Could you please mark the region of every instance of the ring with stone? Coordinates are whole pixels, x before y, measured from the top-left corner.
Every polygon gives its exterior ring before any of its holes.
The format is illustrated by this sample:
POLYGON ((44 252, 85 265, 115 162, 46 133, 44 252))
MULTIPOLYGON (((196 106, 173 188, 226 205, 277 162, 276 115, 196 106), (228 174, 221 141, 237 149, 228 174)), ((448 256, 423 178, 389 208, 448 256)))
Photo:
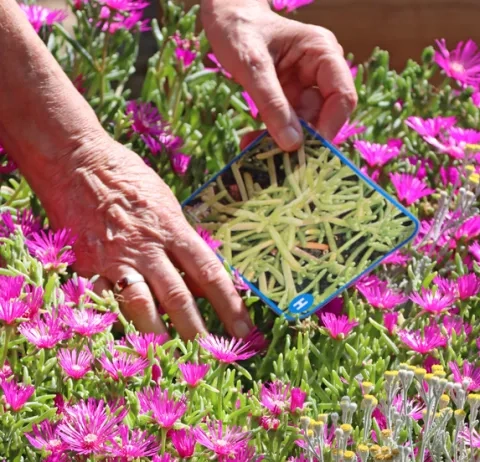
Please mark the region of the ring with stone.
POLYGON ((114 288, 114 293, 119 294, 128 287, 136 283, 145 282, 144 278, 141 274, 137 273, 132 273, 121 278, 115 283, 114 288))

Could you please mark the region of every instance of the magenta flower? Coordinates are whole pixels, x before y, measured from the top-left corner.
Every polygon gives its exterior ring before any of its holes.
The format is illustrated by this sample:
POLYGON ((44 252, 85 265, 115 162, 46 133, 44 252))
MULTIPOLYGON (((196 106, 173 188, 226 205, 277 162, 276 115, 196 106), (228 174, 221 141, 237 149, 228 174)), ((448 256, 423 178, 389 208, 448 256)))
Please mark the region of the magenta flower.
POLYGON ((480 54, 477 45, 473 40, 464 41, 459 42, 454 50, 448 51, 445 39, 441 39, 436 41, 439 50, 435 52, 434 60, 444 71, 447 76, 454 79, 463 86, 469 86, 478 87, 480 83, 480 54))
POLYGON ((149 20, 143 18, 143 9, 148 6, 149 3, 135 0, 107 0, 102 2, 104 6, 102 6, 99 16, 100 20, 96 25, 103 31, 112 34, 122 29, 131 30, 135 28, 141 32, 149 30, 148 24, 149 20))
POLYGON ((468 249, 469 251, 478 262, 480 262, 480 243, 478 242, 474 242, 474 243, 470 245, 468 249))
POLYGON ((407 174, 398 173, 390 174, 390 178, 396 190, 398 198, 408 206, 412 204, 421 198, 431 194, 435 192, 435 190, 430 188, 415 176, 407 174))
POLYGON ((137 133, 141 136, 147 135, 148 136, 159 136, 164 133, 168 126, 158 111, 158 109, 151 103, 146 103, 133 101, 129 101, 126 106, 126 114, 131 116, 133 122, 131 127, 135 133, 137 133))
POLYGON ((433 280, 433 281, 440 291, 444 294, 455 295, 456 297, 457 293, 457 284, 454 280, 446 278, 440 276, 436 276, 433 280))
POLYGON ((108 313, 100 313, 93 309, 78 309, 65 306, 60 309, 60 315, 64 323, 72 329, 76 333, 80 335, 90 337, 95 334, 103 332, 110 328, 116 321, 118 316, 116 313, 106 312, 108 313))
POLYGON ((20 4, 21 9, 23 10, 27 17, 30 23, 38 34, 43 26, 50 26, 58 22, 62 22, 68 15, 66 11, 60 10, 54 10, 38 5, 32 5, 20 4))
POLYGON ((28 238, 33 233, 37 233, 41 228, 40 220, 35 216, 31 210, 27 209, 22 211, 18 209, 14 217, 9 210, 0 214, 0 237, 9 237, 19 230, 22 232, 23 236, 28 238))
POLYGON ((319 311, 315 313, 318 318, 318 320, 319 326, 323 326, 323 322, 321 319, 320 314, 323 313, 332 313, 336 315, 337 316, 343 314, 344 302, 342 297, 336 297, 329 302, 319 311))
POLYGON ((127 12, 140 9, 143 9, 147 7, 149 3, 148 2, 144 2, 137 0, 98 0, 101 4, 113 10, 123 12, 127 12))
POLYGON ((204 68, 213 72, 219 72, 223 74, 226 78, 232 78, 232 75, 227 71, 225 69, 213 53, 208 53, 207 56, 215 65, 217 67, 209 68, 204 68))
POLYGON ((127 341, 131 344, 133 348, 138 354, 144 358, 148 358, 148 353, 149 345, 153 345, 153 351, 155 352, 157 346, 161 346, 167 342, 169 338, 168 334, 141 333, 134 332, 136 333, 128 333, 126 336, 127 341))
POLYGON ((61 286, 61 288, 65 295, 65 301, 68 303, 78 304, 82 301, 84 303, 89 303, 90 299, 88 295, 86 295, 86 290, 93 290, 94 287, 91 281, 85 278, 81 277, 77 277, 75 278, 69 279, 66 283, 61 286))
POLYGON ((355 121, 351 124, 347 121, 341 128, 337 134, 332 141, 332 144, 339 145, 344 143, 351 137, 366 131, 366 127, 361 125, 355 121))
POLYGON ((32 344, 39 348, 51 349, 64 340, 68 339, 72 336, 71 331, 67 330, 59 318, 49 313, 45 313, 31 321, 23 323, 18 327, 19 332, 32 344))
POLYGON ((177 31, 172 37, 172 39, 176 45, 175 52, 175 56, 178 61, 182 63, 183 67, 186 68, 190 67, 197 55, 197 53, 193 48, 199 45, 191 40, 186 38, 182 38, 177 31))
POLYGON ((313 3, 314 0, 272 0, 272 6, 274 10, 279 11, 286 10, 287 13, 289 13, 300 7, 313 3))
POLYGON ((226 426, 224 427, 221 421, 208 423, 206 432, 198 427, 194 430, 196 435, 198 443, 214 452, 218 456, 226 456, 236 460, 236 455, 246 447, 250 438, 250 433, 242 431, 241 427, 231 426, 233 427, 226 426))
POLYGON ((257 350, 253 347, 251 342, 246 341, 242 339, 237 339, 233 338, 229 340, 227 338, 221 337, 211 334, 207 335, 209 336, 197 340, 202 348, 210 352, 215 359, 223 363, 229 364, 237 361, 249 359, 257 354, 257 350))
POLYGON ((22 289, 25 281, 23 276, 8 276, 0 275, 0 300, 10 300, 19 298, 22 292, 22 289))
POLYGON ((61 454, 65 452, 67 448, 65 443, 60 439, 57 433, 58 424, 51 423, 47 420, 43 420, 40 425, 33 424, 32 433, 26 433, 25 436, 33 447, 39 450, 45 451, 49 451, 53 454, 61 454))
POLYGON ((152 462, 177 462, 175 458, 170 454, 166 453, 165 453, 160 456, 159 455, 155 455, 152 460, 152 462))
POLYGON ((245 292, 250 290, 250 288, 243 278, 239 271, 235 269, 233 272, 233 282, 235 287, 237 291, 245 291, 245 292))
POLYGON ((31 235, 26 241, 26 245, 30 253, 39 260, 47 271, 64 271, 66 267, 75 262, 75 255, 71 248, 76 239, 69 230, 62 229, 57 231, 40 231, 31 235))
POLYGON ((332 339, 338 340, 342 340, 346 338, 353 329, 355 327, 359 324, 357 320, 350 321, 347 316, 343 315, 340 316, 336 316, 332 313, 321 313, 320 316, 325 328, 332 339))
POLYGON ((196 229, 197 232, 212 250, 216 251, 222 244, 222 242, 213 238, 211 233, 207 230, 206 229, 201 227, 202 226, 197 226, 196 229))
POLYGON ((187 409, 186 397, 183 394, 179 401, 174 399, 169 396, 168 390, 161 390, 159 386, 152 388, 147 388, 137 394, 138 396, 142 413, 146 413, 151 412, 153 420, 162 428, 171 428, 177 421, 183 417, 187 409))
POLYGON ((206 364, 196 364, 187 362, 185 363, 179 363, 178 366, 186 383, 191 387, 196 387, 203 379, 210 368, 210 365, 206 364))
POLYGON ((480 144, 480 132, 473 129, 465 129, 457 127, 454 127, 449 130, 448 136, 441 137, 441 139, 430 137, 425 137, 425 140, 441 152, 447 154, 454 159, 462 159, 466 157, 466 153, 467 145, 472 144, 480 144))
POLYGON ((178 152, 172 154, 170 159, 173 171, 179 176, 183 176, 187 172, 192 156, 178 152))
POLYGON ((257 118, 259 111, 255 103, 249 94, 245 91, 241 93, 247 104, 251 114, 253 118, 257 118))
POLYGON ((260 393, 260 403, 270 411, 273 415, 278 416, 290 407, 290 386, 283 383, 277 380, 275 382, 263 384, 260 393))
MULTIPOLYGON (((16 170, 17 168, 15 162, 13 162, 5 151, 3 147, 0 144, 0 174, 9 174, 16 170)), ((10 212, 5 212, 8 213, 10 212)))
POLYGON ((362 157, 370 167, 382 167, 392 159, 396 157, 400 154, 400 149, 394 146, 390 146, 386 144, 381 144, 368 142, 368 141, 359 140, 354 142, 354 146, 360 153, 362 157))
POLYGON ((294 387, 291 391, 290 410, 291 413, 295 413, 298 408, 298 410, 302 410, 307 396, 307 393, 303 391, 299 388, 294 387))
POLYGON ((191 429, 181 429, 179 430, 174 430, 169 433, 172 443, 180 458, 187 458, 192 457, 194 453, 197 440, 195 432, 191 429))
POLYGON ((408 297, 400 293, 393 290, 386 285, 388 284, 381 284, 377 285, 371 285, 365 286, 361 285, 357 285, 357 289, 361 292, 369 304, 378 309, 385 310, 390 310, 404 303, 408 300, 408 297))
POLYGON ((346 60, 351 73, 353 79, 355 79, 358 73, 358 66, 354 64, 351 60, 346 60))
POLYGON ((86 348, 79 351, 65 348, 58 351, 57 356, 59 364, 67 375, 75 379, 80 379, 86 375, 86 373, 90 371, 93 360, 93 354, 86 348))
POLYGON ((456 187, 460 186, 461 183, 459 170, 453 166, 445 167, 441 166, 439 171, 442 182, 445 188, 451 185, 456 187))
POLYGON ((118 427, 118 431, 115 437, 110 440, 111 445, 108 449, 108 454, 114 457, 117 457, 119 462, 135 460, 146 457, 151 457, 157 454, 160 449, 160 445, 154 436, 148 434, 148 432, 137 429, 132 430, 126 425, 123 424, 118 427))
POLYGON ((141 357, 135 357, 125 352, 120 352, 114 349, 113 346, 109 346, 110 354, 108 357, 105 353, 98 361, 110 377, 116 381, 118 381, 129 378, 141 373, 142 376, 144 371, 149 365, 149 360, 141 357))
POLYGON ((405 266, 408 262, 410 260, 410 256, 404 254, 400 251, 396 251, 384 259, 382 263, 385 265, 389 264, 394 265, 405 266))
POLYGON ((35 391, 35 387, 31 385, 18 384, 13 380, 5 381, 0 382, 0 386, 3 390, 5 402, 13 411, 17 412, 21 410, 25 404, 35 391))
POLYGON ((424 328, 424 333, 420 330, 411 331, 401 330, 397 333, 400 339, 407 347, 416 352, 422 354, 426 354, 432 351, 436 348, 447 346, 447 340, 441 333, 437 325, 429 325, 424 328))
POLYGON ((446 315, 443 319, 443 325, 450 336, 454 330, 457 335, 461 335, 464 333, 468 336, 472 331, 472 326, 466 322, 464 322, 462 316, 446 315))
POLYGON ((0 383, 4 380, 10 378, 13 374, 11 367, 8 362, 9 361, 5 361, 4 365, 0 368, 0 383))
POLYGON ((462 372, 456 362, 449 362, 449 366, 451 371, 453 375, 453 380, 458 383, 463 384, 468 392, 475 392, 480 390, 480 368, 476 368, 474 363, 469 363, 468 361, 464 361, 462 367, 462 372))
POLYGON ((81 455, 97 454, 102 455, 105 451, 107 442, 111 442, 118 433, 118 426, 123 420, 128 413, 128 409, 115 407, 113 409, 103 401, 90 398, 86 401, 83 400, 72 406, 65 407, 64 412, 66 416, 58 426, 58 434, 69 450, 81 455))
POLYGON ((408 117, 405 122, 406 125, 414 130, 420 135, 424 137, 435 137, 447 130, 451 128, 457 121, 454 116, 448 117, 442 117, 440 116, 432 118, 426 119, 421 119, 423 118, 412 116, 414 117, 408 117))
POLYGON ((473 273, 469 273, 471 274, 467 274, 460 276, 457 280, 457 288, 459 297, 461 300, 465 300, 475 296, 480 292, 480 277, 473 273))
POLYGON ((474 427, 471 432, 469 428, 470 427, 466 426, 465 426, 463 430, 459 433, 459 438, 462 439, 465 446, 470 446, 474 448, 480 448, 480 435, 476 429, 474 427))
POLYGON ((23 302, 19 300, 0 300, 0 321, 8 325, 16 324, 18 319, 23 317, 28 311, 28 305, 23 302))
POLYGON ((477 91, 473 93, 471 97, 472 102, 476 107, 480 107, 480 91, 477 91))
POLYGON ((450 294, 446 294, 439 290, 435 291, 430 290, 422 288, 420 293, 416 292, 413 293, 409 296, 410 300, 422 308, 423 311, 431 313, 438 314, 448 309, 453 305, 455 301, 455 297, 450 294))
POLYGON ((394 334, 397 328, 398 324, 399 313, 397 312, 389 312, 384 314, 383 319, 383 321, 384 325, 387 329, 391 336, 392 335, 394 334))
POLYGON ((480 215, 476 215, 471 217, 461 224, 457 231, 455 233, 455 239, 459 240, 463 238, 467 241, 469 241, 479 237, 480 235, 480 215))

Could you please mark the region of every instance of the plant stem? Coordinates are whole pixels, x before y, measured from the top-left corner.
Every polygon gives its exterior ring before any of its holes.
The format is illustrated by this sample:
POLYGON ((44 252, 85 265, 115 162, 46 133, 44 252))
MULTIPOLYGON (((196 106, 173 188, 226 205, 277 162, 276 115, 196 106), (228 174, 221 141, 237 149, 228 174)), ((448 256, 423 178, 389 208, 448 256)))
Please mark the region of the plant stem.
POLYGON ((13 327, 6 324, 5 328, 4 347, 3 345, 2 355, 0 359, 0 369, 2 369, 4 365, 7 358, 8 350, 8 345, 13 331, 13 327))
POLYGON ((167 431, 166 429, 162 427, 161 430, 161 440, 162 454, 165 454, 166 448, 166 443, 167 431))
POLYGON ((219 367, 219 371, 218 384, 217 388, 219 391, 219 395, 217 403, 217 413, 219 420, 223 420, 224 416, 223 409, 223 391, 222 391, 225 373, 226 368, 227 364, 221 363, 219 367))

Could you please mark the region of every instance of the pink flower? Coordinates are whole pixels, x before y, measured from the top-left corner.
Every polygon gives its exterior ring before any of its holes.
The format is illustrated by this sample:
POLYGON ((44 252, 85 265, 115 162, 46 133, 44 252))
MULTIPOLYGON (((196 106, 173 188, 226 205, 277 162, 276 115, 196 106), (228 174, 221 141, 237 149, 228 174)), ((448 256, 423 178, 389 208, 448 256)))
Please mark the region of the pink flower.
POLYGON ((5 361, 4 365, 0 368, 0 383, 4 380, 10 378, 13 374, 11 367, 8 362, 9 361, 5 361))
POLYGON ((302 410, 307 396, 307 393, 298 388, 294 387, 296 388, 292 388, 291 393, 290 408, 290 412, 293 413, 298 409, 298 410, 302 410))
POLYGON ((390 310, 404 303, 408 300, 408 297, 398 292, 396 292, 387 286, 387 284, 381 284, 377 285, 373 285, 369 286, 357 285, 358 290, 360 291, 370 305, 381 310, 390 310))
POLYGON ((178 366, 186 383, 191 387, 196 387, 203 379, 210 368, 210 365, 206 364, 196 364, 188 362, 178 364, 178 366))
POLYGON ((153 457, 152 462, 177 462, 177 461, 171 454, 165 453, 160 456, 156 455, 153 457))
POLYGON ((277 11, 286 10, 287 13, 289 13, 300 7, 313 3, 314 0, 273 0, 272 5, 273 9, 277 11))
POLYGON ((31 210, 27 209, 23 210, 17 210, 14 217, 9 210, 0 214, 0 237, 9 237, 14 234, 18 230, 20 230, 24 237, 28 237, 33 233, 38 233, 41 229, 40 219, 36 217, 31 210))
POLYGON ((358 66, 354 64, 351 60, 346 60, 351 73, 353 79, 355 79, 358 73, 358 66))
POLYGON ((66 11, 60 10, 52 10, 48 8, 38 5, 32 5, 20 4, 21 9, 23 10, 27 17, 30 23, 38 34, 43 26, 50 26, 58 22, 62 22, 68 15, 66 11))
POLYGON ((184 429, 170 431, 169 435, 173 445, 178 454, 182 458, 187 458, 192 457, 194 453, 197 440, 195 432, 190 427, 188 430, 184 429))
POLYGON ((197 438, 198 443, 214 452, 218 456, 226 456, 236 460, 236 455, 246 447, 247 447, 250 436, 249 432, 244 432, 241 427, 231 426, 233 427, 226 426, 224 427, 222 421, 207 423, 207 430, 205 431, 198 427, 194 430, 197 438))
POLYGON ((143 431, 139 429, 135 429, 131 430, 127 425, 122 424, 118 427, 118 431, 115 437, 110 440, 112 446, 108 448, 109 455, 116 457, 119 462, 135 460, 142 458, 151 457, 157 454, 160 449, 160 445, 153 435, 149 435, 147 431, 143 431))
POLYGON ((200 226, 197 226, 196 229, 197 232, 200 236, 207 244, 212 250, 216 251, 222 244, 222 242, 213 238, 210 232, 200 226))
POLYGON ((461 183, 460 178, 460 174, 457 168, 453 166, 445 167, 441 166, 439 171, 442 182, 445 187, 452 185, 456 187, 460 186, 461 183))
POLYGON ((345 143, 347 139, 358 134, 362 133, 366 131, 366 127, 361 125, 355 121, 351 124, 347 121, 341 128, 333 140, 331 144, 338 145, 345 143))
POLYGON ((250 288, 243 278, 239 271, 235 269, 233 272, 233 282, 235 287, 237 291, 245 291, 245 292, 250 290, 250 288))
POLYGON ((421 354, 426 354, 437 348, 447 346, 447 340, 442 335, 439 328, 435 325, 429 325, 424 328, 424 333, 420 330, 413 331, 401 330, 399 331, 398 336, 403 343, 412 350, 421 354))
POLYGON ((210 70, 214 72, 219 72, 223 74, 226 78, 232 78, 232 75, 227 71, 225 69, 213 53, 209 53, 208 52, 207 57, 217 66, 213 68, 205 68, 206 70, 210 70))
POLYGON ((336 297, 326 304, 321 310, 316 312, 316 316, 320 319, 318 321, 320 326, 323 326, 323 322, 321 319, 320 315, 323 313, 332 313, 336 315, 337 316, 343 314, 344 302, 342 297, 336 297))
POLYGON ((223 363, 229 364, 237 361, 249 359, 257 354, 257 350, 253 348, 251 342, 247 342, 242 339, 237 339, 233 338, 229 340, 228 339, 211 334, 207 335, 209 336, 197 340, 202 348, 210 352, 215 359, 223 363))
POLYGON ((448 136, 443 136, 439 139, 432 137, 425 137, 425 140, 441 152, 447 154, 454 159, 464 159, 466 156, 467 145, 472 144, 480 144, 480 132, 473 129, 465 129, 457 127, 454 127, 449 130, 448 136))
POLYGON ((90 337, 95 334, 103 332, 110 328, 117 319, 117 314, 109 312, 105 313, 100 313, 93 309, 80 309, 70 308, 65 306, 60 309, 60 314, 64 323, 72 329, 76 333, 80 335, 90 337))
POLYGON ((410 256, 404 254, 400 251, 396 251, 384 259, 382 263, 385 265, 389 264, 393 265, 406 266, 406 265, 410 259, 410 256))
POLYGON ((397 312, 389 312, 384 314, 383 319, 384 325, 387 329, 390 334, 393 335, 397 329, 399 313, 397 312))
POLYGON ((127 341, 129 342, 137 353, 144 358, 148 358, 148 350, 150 345, 152 345, 154 354, 157 346, 161 346, 167 342, 169 338, 168 334, 141 333, 134 332, 136 333, 128 333, 126 336, 127 341))
POLYGON ((260 403, 269 410, 273 415, 278 416, 288 409, 290 404, 290 386, 285 384, 278 380, 274 382, 263 384, 260 393, 260 403))
POLYGON ((183 176, 187 171, 192 157, 186 154, 181 153, 177 152, 172 154, 170 159, 173 171, 178 175, 183 176))
POLYGON ((142 376, 144 371, 149 365, 149 360, 139 357, 135 357, 125 352, 120 352, 114 349, 113 344, 110 344, 108 349, 110 354, 108 355, 105 354, 98 360, 102 367, 113 380, 118 381, 129 378, 141 373, 142 376))
POLYGON ((434 365, 436 365, 440 364, 440 361, 436 358, 430 355, 429 355, 424 359, 423 364, 423 366, 426 370, 428 373, 432 373, 432 369, 434 365))
POLYGON ((13 411, 17 412, 21 410, 25 404, 35 391, 35 387, 31 385, 18 384, 13 380, 5 380, 0 382, 0 386, 4 393, 4 398, 6 403, 13 411))
POLYGON ((354 146, 360 153, 362 157, 370 167, 382 167, 392 159, 396 157, 400 154, 400 149, 394 146, 390 146, 386 144, 381 144, 368 142, 368 141, 359 140, 354 142, 354 146))
POLYGON ((23 323, 19 326, 18 330, 27 340, 38 348, 51 349, 64 340, 71 338, 71 331, 67 330, 59 318, 49 313, 45 313, 31 321, 23 323))
POLYGON ((58 434, 69 450, 82 455, 96 454, 101 455, 106 451, 106 442, 111 442, 118 433, 118 426, 123 420, 128 413, 128 409, 115 407, 113 409, 103 401, 90 398, 86 401, 83 400, 72 406, 67 406, 64 411, 66 417, 61 422, 58 427, 58 434))
POLYGON ((462 316, 454 316, 450 315, 450 316, 446 315, 443 319, 443 325, 450 336, 454 330, 457 336, 462 335, 464 332, 468 336, 472 330, 472 326, 466 322, 464 322, 462 316))
POLYGON ((434 291, 422 288, 420 293, 414 292, 409 298, 413 302, 421 307, 423 311, 436 314, 440 313, 448 309, 452 306, 455 301, 455 297, 450 294, 445 294, 441 291, 434 291))
POLYGON ((169 397, 168 390, 161 390, 159 386, 152 388, 147 388, 137 394, 138 396, 142 413, 146 413, 151 412, 153 420, 162 428, 171 428, 180 419, 181 419, 187 410, 186 397, 182 396, 179 401, 169 397))
POLYGON ((92 292, 94 287, 92 282, 86 278, 80 277, 70 279, 64 284, 61 287, 65 295, 65 301, 71 303, 78 304, 82 301, 84 303, 89 303, 90 299, 88 295, 86 295, 86 290, 91 290, 92 292))
POLYGON ((449 362, 449 366, 453 375, 454 381, 458 383, 463 384, 468 392, 475 392, 480 390, 480 368, 476 368, 474 363, 469 363, 468 361, 464 361, 462 367, 462 372, 456 362, 449 362))
POLYGON ((164 121, 157 108, 153 103, 147 102, 149 103, 130 101, 126 105, 126 114, 130 116, 133 122, 131 127, 133 131, 141 136, 162 136, 168 128, 168 124, 164 121))
POLYGON ((435 137, 440 134, 449 129, 457 122, 456 117, 452 116, 450 117, 442 117, 440 116, 432 118, 426 119, 421 119, 423 118, 412 116, 414 117, 408 117, 405 122, 406 125, 414 130, 420 135, 424 137, 435 137))
POLYGON ((99 16, 100 20, 96 25, 98 27, 103 31, 112 34, 122 29, 129 30, 136 28, 141 32, 149 30, 148 24, 149 20, 147 19, 143 19, 143 9, 147 7, 149 3, 135 0, 104 0, 99 16))
POLYGON ((245 91, 241 93, 245 100, 247 104, 251 114, 253 118, 257 118, 259 111, 255 103, 249 94, 245 91))
POLYGON ((43 420, 40 425, 33 424, 32 433, 26 433, 25 436, 33 447, 39 450, 49 451, 53 454, 61 454, 65 452, 67 448, 65 443, 60 439, 57 433, 58 424, 51 423, 47 420, 43 420))
POLYGON ((47 271, 64 271, 66 267, 75 262, 75 256, 71 248, 76 239, 69 230, 62 229, 57 231, 40 231, 29 236, 26 241, 26 245, 30 253, 39 260, 47 271))
POLYGON ((463 440, 463 441, 466 446, 470 446, 474 448, 480 448, 480 435, 476 429, 474 427, 470 432, 470 429, 466 425, 463 430, 459 433, 459 438, 463 440))
POLYGON ((472 102, 476 107, 480 107, 480 91, 477 91, 473 93, 471 97, 472 102))
POLYGON ((479 263, 480 261, 480 243, 478 242, 474 242, 474 243, 470 245, 468 249, 469 251, 479 263))
POLYGON ((191 65, 194 61, 197 55, 198 54, 194 51, 187 48, 177 47, 175 50, 175 55, 178 61, 179 61, 183 64, 184 68, 187 68, 191 66, 191 65))
POLYGON ((457 280, 458 295, 461 300, 466 300, 477 295, 480 291, 480 277, 473 273, 460 276, 457 280))
POLYGON ((137 0, 99 0, 100 3, 109 8, 113 10, 124 12, 146 8, 148 6, 148 2, 144 2, 137 0))
POLYGON ((337 317, 332 313, 321 313, 320 316, 323 323, 330 337, 336 340, 342 340, 346 338, 353 329, 355 327, 359 324, 357 320, 350 321, 347 316, 343 315, 337 317))
POLYGON ((461 41, 453 51, 448 51, 445 39, 441 39, 436 41, 439 50, 435 52, 434 60, 444 71, 446 75, 454 79, 463 86, 469 86, 478 87, 480 83, 480 54, 477 46, 473 40, 469 40, 465 42, 461 41))
POLYGON ((86 348, 79 351, 65 348, 58 351, 57 356, 59 364, 67 375, 75 379, 80 379, 86 375, 86 373, 90 371, 93 359, 93 354, 86 348))
POLYGON ((0 275, 0 299, 5 301, 19 298, 22 292, 22 289, 25 281, 24 276, 8 276, 0 275))
POLYGON ((394 173, 390 174, 390 178, 396 190, 398 198, 408 206, 425 196, 429 195, 435 192, 435 190, 430 188, 416 177, 408 174, 394 173))
MULTIPOLYGON (((0 144, 0 174, 9 174, 15 171, 17 168, 16 164, 10 158, 7 154, 2 146, 0 144)), ((5 212, 8 213, 10 212, 5 212)))
POLYGON ((463 238, 467 241, 469 241, 480 236, 480 215, 476 215, 478 216, 473 216, 468 219, 463 223, 461 225, 455 233, 455 239, 459 240, 463 238))
POLYGON ((0 300, 0 321, 8 325, 16 324, 18 319, 23 317, 28 311, 28 305, 22 301, 18 300, 0 300))

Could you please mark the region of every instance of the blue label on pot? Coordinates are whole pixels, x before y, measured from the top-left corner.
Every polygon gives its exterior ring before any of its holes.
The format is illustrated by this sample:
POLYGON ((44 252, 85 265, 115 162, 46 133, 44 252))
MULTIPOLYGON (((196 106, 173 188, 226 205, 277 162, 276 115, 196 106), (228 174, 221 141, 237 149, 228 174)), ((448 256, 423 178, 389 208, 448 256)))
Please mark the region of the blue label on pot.
POLYGON ((313 295, 309 294, 300 294, 291 301, 289 305, 289 311, 296 314, 304 312, 310 308, 314 301, 313 295))

